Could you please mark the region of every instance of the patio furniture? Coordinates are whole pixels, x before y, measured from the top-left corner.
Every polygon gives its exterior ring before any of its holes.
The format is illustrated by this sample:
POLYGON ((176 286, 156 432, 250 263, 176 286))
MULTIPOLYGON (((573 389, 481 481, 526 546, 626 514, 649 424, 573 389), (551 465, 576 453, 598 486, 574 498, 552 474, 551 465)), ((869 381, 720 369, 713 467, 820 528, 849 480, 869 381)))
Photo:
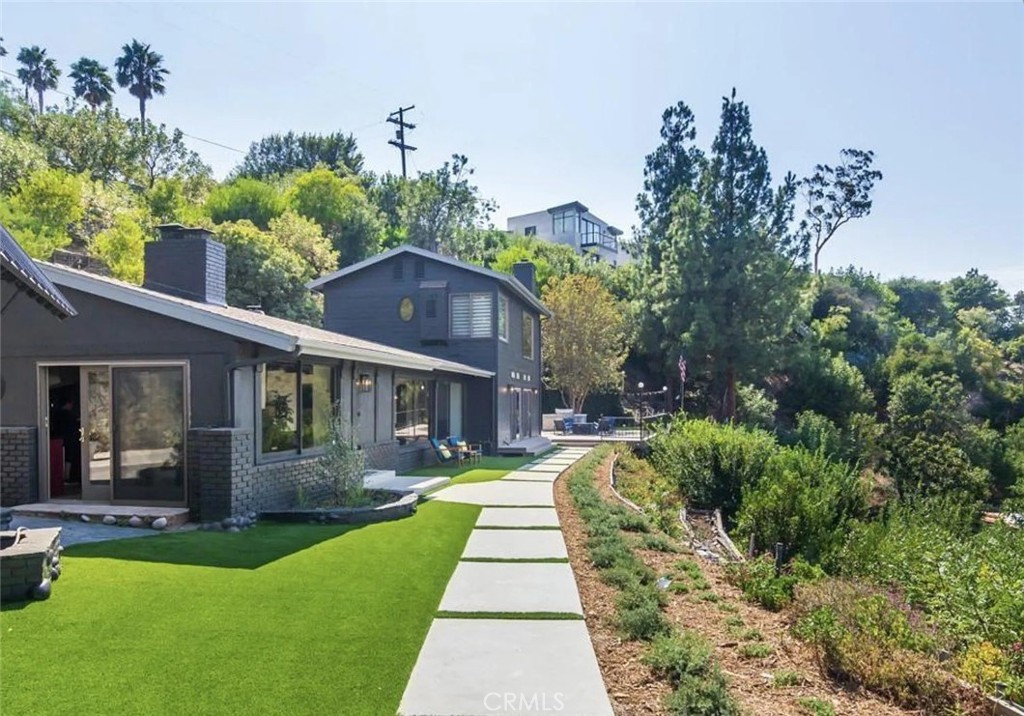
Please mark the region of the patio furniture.
POLYGON ((461 454, 463 458, 472 462, 479 462, 482 454, 482 447, 479 445, 468 445, 466 441, 460 437, 456 436, 448 437, 447 443, 452 452, 461 454))
POLYGON ((598 422, 598 426, 597 428, 598 434, 614 434, 615 430, 615 417, 602 417, 598 422))
POLYGON ((574 424, 572 430, 572 434, 577 435, 594 435, 598 434, 598 423, 586 422, 574 424))
POLYGON ((460 465, 464 462, 464 455, 460 452, 453 452, 446 443, 442 443, 436 438, 430 438, 429 441, 433 448, 439 464, 448 464, 454 462, 460 465))
POLYGON ((567 417, 562 420, 563 426, 563 434, 573 434, 575 421, 572 417, 567 417))

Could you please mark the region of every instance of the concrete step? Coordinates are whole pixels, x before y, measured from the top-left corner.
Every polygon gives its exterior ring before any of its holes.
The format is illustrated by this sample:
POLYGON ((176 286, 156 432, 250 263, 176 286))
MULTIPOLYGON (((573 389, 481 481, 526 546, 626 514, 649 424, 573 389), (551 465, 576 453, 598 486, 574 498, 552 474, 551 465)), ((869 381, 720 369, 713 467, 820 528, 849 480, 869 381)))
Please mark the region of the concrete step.
POLYGON ((133 515, 142 518, 147 525, 160 517, 167 518, 167 528, 181 527, 189 521, 189 509, 185 507, 140 506, 134 505, 96 503, 67 500, 18 505, 12 508, 14 515, 55 519, 86 521, 97 523, 101 522, 104 516, 110 515, 116 518, 118 524, 126 523, 133 515), (89 520, 82 520, 83 515, 89 520))
POLYGON ((393 474, 390 478, 377 481, 372 485, 365 485, 369 488, 374 489, 408 490, 420 494, 446 485, 451 482, 451 477, 397 476, 393 474))

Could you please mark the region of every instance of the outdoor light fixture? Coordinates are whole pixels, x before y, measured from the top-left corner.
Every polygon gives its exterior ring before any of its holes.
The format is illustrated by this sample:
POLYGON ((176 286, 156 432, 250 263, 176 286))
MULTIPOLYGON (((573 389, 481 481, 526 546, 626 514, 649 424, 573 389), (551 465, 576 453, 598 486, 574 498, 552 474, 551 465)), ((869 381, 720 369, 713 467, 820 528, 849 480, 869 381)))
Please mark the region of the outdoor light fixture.
POLYGON ((643 382, 639 382, 637 385, 638 388, 641 392, 644 388, 644 384, 643 382))
POLYGON ((367 374, 359 374, 357 381, 357 385, 360 392, 370 392, 373 385, 373 381, 371 375, 367 374))
POLYGON ((666 392, 668 391, 668 387, 663 385, 662 392, 666 392))

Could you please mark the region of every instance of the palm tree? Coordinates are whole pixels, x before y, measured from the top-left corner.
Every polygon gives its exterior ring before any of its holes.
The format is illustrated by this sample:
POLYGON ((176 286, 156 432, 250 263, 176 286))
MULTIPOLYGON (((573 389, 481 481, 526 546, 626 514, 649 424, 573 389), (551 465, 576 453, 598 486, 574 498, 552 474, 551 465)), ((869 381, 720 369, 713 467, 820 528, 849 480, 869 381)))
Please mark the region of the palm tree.
POLYGON ((165 91, 164 80, 166 75, 171 74, 163 65, 163 56, 150 50, 150 45, 141 43, 134 38, 132 43, 124 45, 122 56, 116 60, 116 81, 122 87, 127 87, 130 93, 139 99, 140 113, 143 131, 145 131, 145 103, 156 94, 163 95, 165 91))
POLYGON ((80 97, 91 107, 95 109, 101 105, 110 103, 114 91, 113 82, 108 72, 108 68, 93 59, 83 57, 71 65, 70 77, 75 80, 73 87, 73 91, 76 97, 80 97))
POLYGON ((24 66, 17 71, 17 77, 25 86, 25 100, 28 101, 28 95, 30 87, 37 92, 39 113, 44 112, 44 92, 48 89, 56 89, 58 79, 61 73, 54 59, 46 57, 46 50, 36 46, 21 48, 16 60, 24 66))

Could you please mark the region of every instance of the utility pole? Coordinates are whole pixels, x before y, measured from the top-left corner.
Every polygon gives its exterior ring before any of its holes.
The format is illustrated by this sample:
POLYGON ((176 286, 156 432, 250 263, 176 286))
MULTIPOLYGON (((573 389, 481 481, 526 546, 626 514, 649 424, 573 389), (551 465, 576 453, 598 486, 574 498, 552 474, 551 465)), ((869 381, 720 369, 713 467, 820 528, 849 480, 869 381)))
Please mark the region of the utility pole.
POLYGON ((402 171, 403 179, 407 178, 406 159, 406 151, 415 151, 416 147, 405 144, 405 129, 415 129, 415 124, 409 123, 404 121, 404 112, 412 110, 416 107, 412 105, 408 107, 401 107, 396 111, 390 114, 386 121, 397 125, 396 134, 396 139, 388 141, 388 143, 398 148, 401 152, 402 164, 402 171))

